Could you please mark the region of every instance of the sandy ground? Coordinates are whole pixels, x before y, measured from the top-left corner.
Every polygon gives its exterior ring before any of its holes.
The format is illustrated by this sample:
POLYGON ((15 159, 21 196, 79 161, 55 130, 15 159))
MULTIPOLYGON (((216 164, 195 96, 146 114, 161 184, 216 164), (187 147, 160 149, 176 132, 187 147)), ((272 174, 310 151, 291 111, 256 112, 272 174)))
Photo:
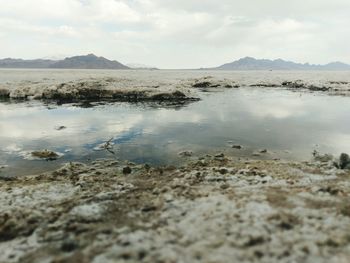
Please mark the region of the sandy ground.
POLYGON ((192 157, 188 164, 178 168, 172 167, 153 168, 146 165, 136 165, 107 160, 99 160, 89 164, 69 163, 59 170, 39 175, 2 180, 0 186, 0 262, 197 262, 331 262, 338 263, 350 261, 350 171, 337 169, 329 160, 299 163, 278 161, 234 160, 220 154, 216 156, 192 157))

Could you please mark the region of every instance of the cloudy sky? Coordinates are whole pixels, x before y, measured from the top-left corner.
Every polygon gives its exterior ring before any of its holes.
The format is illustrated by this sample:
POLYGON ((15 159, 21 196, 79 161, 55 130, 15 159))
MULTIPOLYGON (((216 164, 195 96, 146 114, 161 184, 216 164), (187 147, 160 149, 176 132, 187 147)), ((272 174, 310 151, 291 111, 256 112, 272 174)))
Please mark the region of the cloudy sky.
POLYGON ((0 57, 33 58, 55 57, 60 58, 73 55, 92 53, 125 63, 141 63, 164 68, 187 68, 216 66, 246 56, 253 56, 259 58, 281 58, 300 62, 325 63, 338 60, 350 63, 350 0, 295 0, 291 1, 271 0, 103 0, 0 0, 0 57))

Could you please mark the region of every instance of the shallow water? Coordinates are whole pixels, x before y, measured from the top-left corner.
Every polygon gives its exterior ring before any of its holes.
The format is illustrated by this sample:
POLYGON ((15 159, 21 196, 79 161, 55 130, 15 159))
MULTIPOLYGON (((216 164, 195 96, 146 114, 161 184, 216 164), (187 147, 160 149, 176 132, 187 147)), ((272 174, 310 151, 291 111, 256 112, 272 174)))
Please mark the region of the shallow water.
POLYGON ((179 152, 187 150, 193 151, 195 155, 221 151, 234 156, 251 157, 252 153, 261 149, 268 149, 268 153, 258 158, 277 158, 301 160, 310 159, 313 150, 337 155, 343 152, 350 152, 350 123, 348 119, 350 112, 349 98, 328 96, 321 93, 299 93, 278 89, 239 88, 222 92, 200 93, 202 100, 183 107, 165 108, 150 104, 140 104, 116 103, 100 105, 90 108, 80 108, 73 105, 54 106, 36 102, 12 103, 0 102, 0 165, 9 165, 1 170, 1 174, 14 175, 32 174, 57 168, 63 163, 70 161, 88 162, 97 158, 115 158, 119 160, 129 160, 137 163, 164 164, 178 164, 185 159, 178 156, 179 152), (27 160, 29 151, 47 149, 63 153, 62 157, 55 161, 27 160), (114 144, 110 151, 97 150, 98 146, 111 139, 114 144), (231 148, 234 143, 244 146, 241 150, 231 148), (58 126, 65 126, 65 129, 57 130, 58 126))

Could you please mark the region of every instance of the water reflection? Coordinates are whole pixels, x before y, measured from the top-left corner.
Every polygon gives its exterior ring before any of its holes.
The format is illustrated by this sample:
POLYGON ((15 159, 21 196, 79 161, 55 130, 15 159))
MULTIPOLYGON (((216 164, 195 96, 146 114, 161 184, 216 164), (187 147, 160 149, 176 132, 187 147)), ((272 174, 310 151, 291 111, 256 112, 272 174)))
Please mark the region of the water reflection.
POLYGON ((274 153, 271 158, 278 157, 303 160, 310 158, 313 149, 336 154, 350 150, 350 123, 346 121, 350 112, 349 98, 323 96, 319 94, 299 94, 286 91, 253 89, 233 89, 220 93, 202 93, 202 101, 181 107, 163 107, 146 104, 111 103, 106 105, 96 105, 92 108, 80 108, 74 105, 48 106, 35 101, 17 104, 9 103, 0 103, 0 165, 10 165, 1 172, 11 174, 28 174, 56 168, 62 163, 69 161, 86 161, 103 157, 125 159, 137 162, 146 162, 156 164, 175 164, 181 161, 178 153, 187 149, 199 154, 206 153, 214 150, 220 150, 230 154, 248 156, 257 149, 265 148, 274 153), (65 154, 62 158, 54 162, 24 160, 25 153, 43 149, 49 149, 65 154), (109 151, 97 151, 93 149, 110 140, 113 145, 114 154, 109 151), (232 149, 229 144, 243 144, 243 150, 232 149), (56 129, 64 125, 66 129, 56 129))

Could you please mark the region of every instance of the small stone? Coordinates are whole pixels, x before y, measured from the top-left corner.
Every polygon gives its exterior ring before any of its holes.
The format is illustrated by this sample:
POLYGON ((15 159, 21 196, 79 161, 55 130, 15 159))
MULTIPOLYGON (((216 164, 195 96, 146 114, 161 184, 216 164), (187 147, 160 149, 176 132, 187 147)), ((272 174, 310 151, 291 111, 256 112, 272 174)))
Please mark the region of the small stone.
POLYGON ((78 248, 78 245, 72 240, 66 240, 68 241, 64 241, 61 247, 61 250, 65 252, 71 252, 78 248))
POLYGON ((123 173, 124 175, 131 174, 132 170, 129 166, 127 166, 123 168, 123 173))
POLYGON ((34 157, 40 158, 43 159, 55 159, 59 157, 60 156, 56 153, 52 151, 47 150, 44 150, 40 151, 34 151, 30 154, 34 157))
POLYGON ((313 154, 314 156, 315 161, 318 161, 322 163, 326 163, 332 161, 334 159, 332 155, 330 154, 323 154, 325 155, 319 154, 319 153, 315 151, 313 154))
POLYGON ((206 88, 210 86, 211 84, 211 83, 207 81, 203 81, 201 82, 197 82, 192 85, 192 87, 197 88, 206 88))
POLYGON ((232 148, 237 149, 241 149, 244 148, 240 145, 233 145, 232 148))
POLYGON ((190 157, 194 154, 193 153, 192 151, 182 151, 184 152, 180 152, 178 155, 182 157, 190 157))
POLYGON ((221 185, 220 184, 220 188, 224 190, 228 189, 230 186, 229 184, 225 183, 221 185))
POLYGON ((200 166, 204 166, 203 167, 208 165, 208 162, 204 160, 199 160, 196 164, 196 165, 200 166))
POLYGON ((339 163, 339 168, 342 169, 350 169, 350 156, 348 154, 344 153, 343 152, 340 156, 339 163))
POLYGON ((223 175, 228 173, 228 170, 225 168, 221 168, 219 171, 219 173, 223 175))
POLYGON ((63 130, 67 128, 66 126, 59 126, 54 128, 58 131, 59 131, 63 130))
POLYGON ((143 212, 151 212, 157 210, 157 207, 153 205, 148 205, 144 207, 140 210, 143 212))

